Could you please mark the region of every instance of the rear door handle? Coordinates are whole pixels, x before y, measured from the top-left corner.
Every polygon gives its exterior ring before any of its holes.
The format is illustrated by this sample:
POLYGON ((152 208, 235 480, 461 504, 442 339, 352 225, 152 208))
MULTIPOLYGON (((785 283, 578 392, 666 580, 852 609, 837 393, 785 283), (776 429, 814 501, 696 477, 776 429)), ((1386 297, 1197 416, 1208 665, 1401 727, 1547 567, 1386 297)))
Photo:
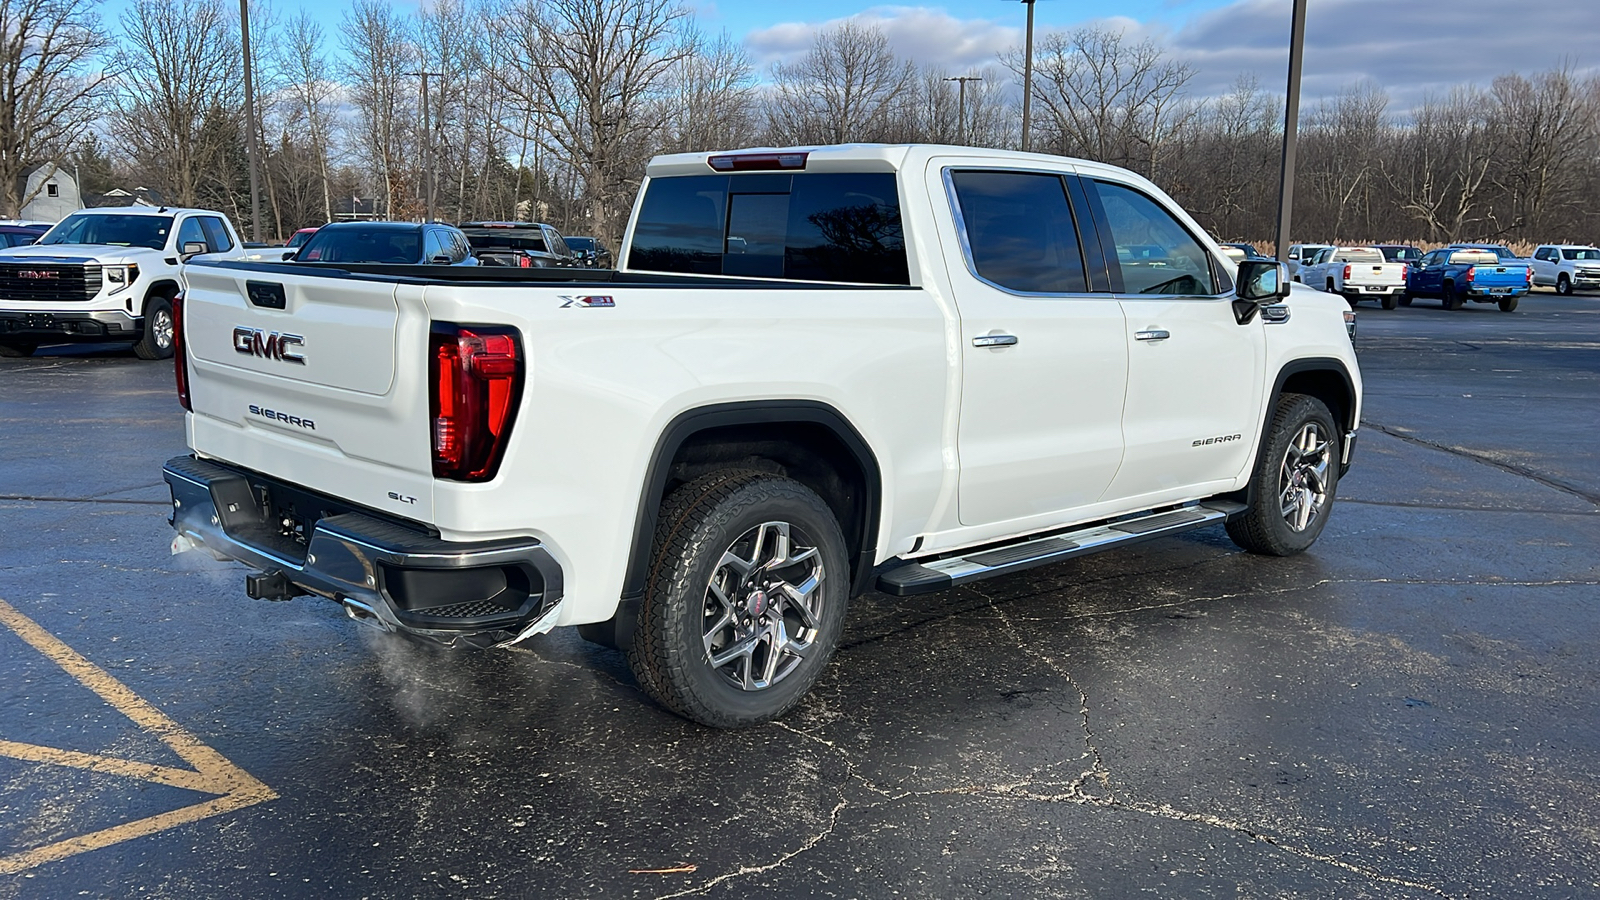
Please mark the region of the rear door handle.
POLYGON ((1136 332, 1134 336, 1136 340, 1143 341, 1162 341, 1167 339, 1171 336, 1168 330, 1144 330, 1136 332))
POLYGON ((1009 334, 991 334, 972 338, 972 346, 983 348, 989 348, 1015 345, 1019 342, 1017 337, 1009 334))

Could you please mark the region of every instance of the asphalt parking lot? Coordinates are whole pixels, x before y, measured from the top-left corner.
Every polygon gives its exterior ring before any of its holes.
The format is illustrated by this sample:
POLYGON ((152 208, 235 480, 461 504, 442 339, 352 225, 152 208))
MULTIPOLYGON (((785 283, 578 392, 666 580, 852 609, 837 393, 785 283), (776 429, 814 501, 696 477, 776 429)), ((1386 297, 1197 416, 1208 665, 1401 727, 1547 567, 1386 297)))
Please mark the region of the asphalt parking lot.
POLYGON ((1600 896, 1600 301, 1538 292, 1511 315, 1483 306, 1446 314, 1434 304, 1358 314, 1367 406, 1361 445, 1329 527, 1311 553, 1287 561, 1245 555, 1217 527, 927 597, 859 599, 832 671, 795 715, 739 734, 704 730, 649 705, 620 659, 563 629, 518 652, 446 654, 374 637, 325 600, 248 601, 240 568, 171 555, 160 463, 184 447, 169 365, 138 362, 129 351, 62 348, 0 368, 0 897, 366 897, 1133 897, 1519 898, 1600 896))

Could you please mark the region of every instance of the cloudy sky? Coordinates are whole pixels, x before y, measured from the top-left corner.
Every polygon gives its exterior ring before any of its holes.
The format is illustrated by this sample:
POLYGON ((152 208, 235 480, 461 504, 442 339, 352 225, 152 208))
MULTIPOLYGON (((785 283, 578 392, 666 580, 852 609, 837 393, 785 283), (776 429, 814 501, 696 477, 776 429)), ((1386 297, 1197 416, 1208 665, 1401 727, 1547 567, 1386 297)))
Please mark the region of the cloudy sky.
MULTIPOLYGON (((1303 91, 1309 101, 1365 79, 1387 88, 1397 110, 1412 106, 1428 93, 1472 81, 1484 86, 1504 71, 1538 72, 1566 63, 1581 72, 1600 73, 1600 0, 1310 0, 1303 91)), ((847 19, 879 25, 902 55, 956 70, 992 65, 999 51, 1022 44, 1025 10, 1018 0, 959 0, 937 5, 873 5, 862 0, 807 0, 793 4, 768 0, 687 0, 704 32, 726 32, 743 41, 761 69, 805 52, 817 30, 847 19)), ((1265 88, 1281 92, 1286 70, 1291 0, 1038 0, 1035 25, 1040 31, 1100 23, 1155 39, 1197 68, 1190 89, 1200 97, 1224 92, 1241 73, 1254 73, 1265 88)), ((305 7, 335 33, 347 4, 322 0, 254 0, 272 6, 280 17, 305 7)), ((106 16, 114 19, 130 0, 107 0, 106 16)), ((393 0, 398 8, 414 11, 423 0, 393 0)))

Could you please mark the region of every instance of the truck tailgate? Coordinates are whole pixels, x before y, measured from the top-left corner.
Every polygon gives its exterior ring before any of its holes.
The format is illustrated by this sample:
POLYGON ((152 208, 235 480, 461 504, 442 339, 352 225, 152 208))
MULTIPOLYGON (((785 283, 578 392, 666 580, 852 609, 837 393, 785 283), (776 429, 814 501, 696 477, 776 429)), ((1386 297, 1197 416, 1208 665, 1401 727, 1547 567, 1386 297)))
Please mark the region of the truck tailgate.
POLYGON ((280 267, 258 269, 197 265, 189 268, 183 314, 186 351, 192 376, 190 442, 197 452, 398 515, 425 520, 432 510, 432 469, 425 365, 396 366, 399 353, 421 363, 426 358, 428 320, 420 285, 295 273, 280 267))
POLYGON ((1521 288, 1526 286, 1528 267, 1520 264, 1506 265, 1495 265, 1481 264, 1473 266, 1471 282, 1475 287, 1492 289, 1499 288, 1521 288))
POLYGON ((1405 281, 1403 264, 1395 263, 1376 264, 1372 263, 1349 263, 1349 276, 1345 280, 1346 287, 1385 286, 1403 285, 1405 281))

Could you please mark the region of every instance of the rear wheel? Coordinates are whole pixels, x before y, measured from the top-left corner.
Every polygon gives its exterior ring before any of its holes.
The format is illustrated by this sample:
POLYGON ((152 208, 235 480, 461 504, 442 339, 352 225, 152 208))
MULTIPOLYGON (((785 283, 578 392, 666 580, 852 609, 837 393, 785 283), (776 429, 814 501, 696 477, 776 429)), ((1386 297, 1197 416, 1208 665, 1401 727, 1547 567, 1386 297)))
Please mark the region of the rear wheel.
POLYGON ((1507 297, 1498 301, 1498 306, 1501 312, 1511 312, 1517 309, 1519 301, 1519 297, 1507 297))
POLYGON ((149 360, 167 359, 173 355, 174 337, 174 321, 170 302, 165 296, 155 296, 147 299, 144 311, 144 327, 142 335, 134 347, 134 352, 139 358, 149 360))
POLYGON ((674 491, 661 510, 646 587, 628 660, 644 691, 677 714, 715 728, 745 727, 776 719, 796 706, 827 666, 841 633, 849 598, 849 570, 843 536, 831 510, 812 490, 788 478, 751 470, 727 470, 702 477, 674 491))
POLYGON ((1283 394, 1278 401, 1266 443, 1251 476, 1250 491, 1252 498, 1248 510, 1228 520, 1226 527, 1230 538, 1243 549, 1264 555, 1287 556, 1302 552, 1314 543, 1326 523, 1336 495, 1340 454, 1337 426, 1327 407, 1318 399, 1300 394, 1283 394))
POLYGON ((1464 304, 1463 298, 1459 295, 1453 282, 1445 282, 1442 288, 1441 299, 1442 308, 1453 311, 1461 309, 1464 304))
POLYGON ((1412 296, 1408 293, 1402 293, 1397 296, 1397 301, 1399 306, 1409 307, 1412 302, 1412 296))
POLYGON ((37 348, 37 342, 8 340, 0 343, 0 357, 11 358, 22 358, 31 356, 37 348))
POLYGON ((1400 295, 1393 293, 1382 295, 1380 302, 1383 309, 1388 310, 1393 310, 1399 305, 1400 295))
POLYGON ((1570 295, 1574 292, 1569 276, 1565 273, 1560 274, 1556 283, 1556 289, 1557 293, 1564 296, 1570 295))

